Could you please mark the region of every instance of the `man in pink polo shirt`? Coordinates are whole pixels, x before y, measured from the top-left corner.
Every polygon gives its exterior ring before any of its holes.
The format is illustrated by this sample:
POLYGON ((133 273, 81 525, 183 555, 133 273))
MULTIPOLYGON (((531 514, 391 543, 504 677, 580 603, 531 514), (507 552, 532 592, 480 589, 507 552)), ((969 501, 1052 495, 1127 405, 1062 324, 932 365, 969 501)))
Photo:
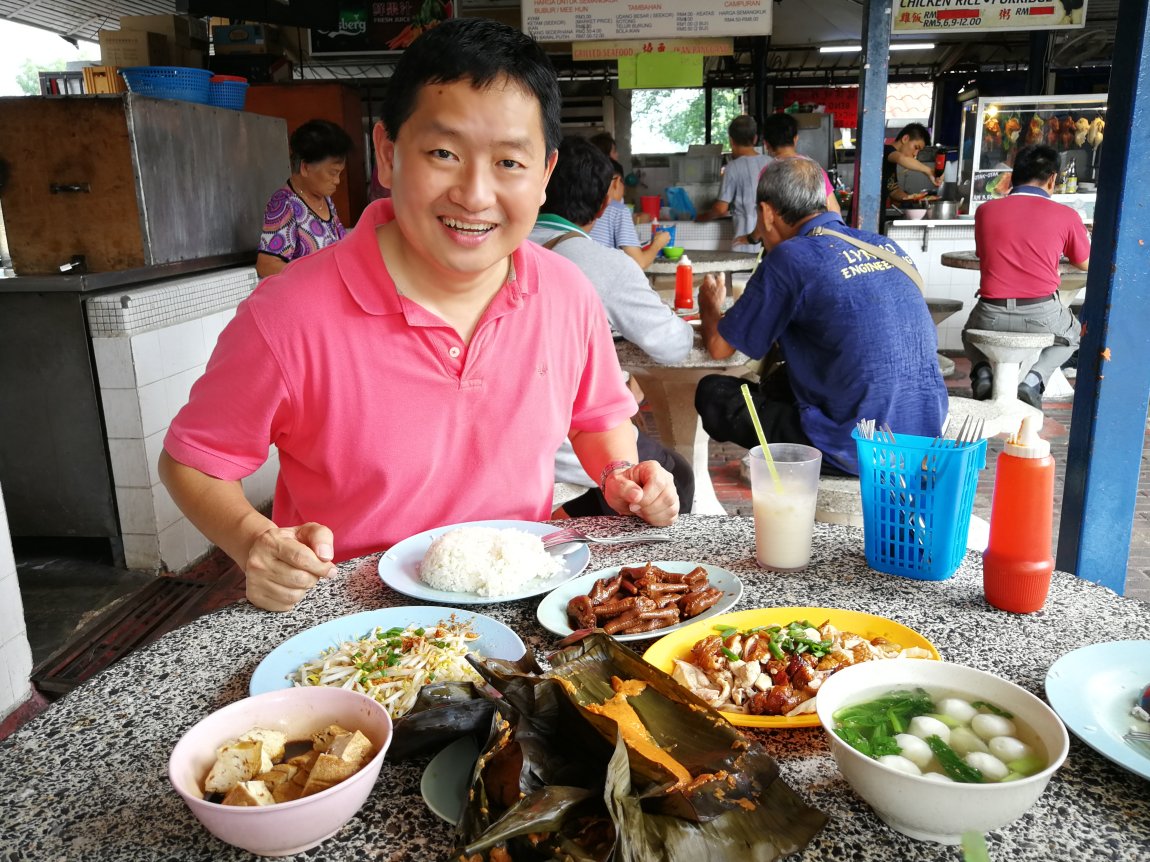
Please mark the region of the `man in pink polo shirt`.
POLYGON ((1089 236, 1077 212, 1051 199, 1060 166, 1058 152, 1046 145, 1032 145, 1017 151, 1012 174, 1012 191, 1007 197, 980 204, 975 215, 976 251, 980 261, 980 296, 961 333, 965 352, 971 361, 972 396, 980 401, 990 398, 994 387, 989 359, 967 338, 967 329, 1053 334, 1054 344, 1044 350, 1016 389, 1019 399, 1041 410, 1041 394, 1050 375, 1076 351, 1080 338, 1080 323, 1058 297, 1060 257, 1065 256, 1076 269, 1087 270, 1090 250, 1089 236))
POLYGON ((584 468, 599 480, 610 507, 663 526, 674 521, 679 507, 671 475, 654 461, 638 463, 630 417, 636 408, 618 366, 606 317, 593 287, 572 263, 524 241, 534 224, 561 137, 558 86, 547 56, 528 36, 490 20, 456 18, 428 31, 406 51, 391 79, 384 117, 373 133, 381 180, 393 196, 370 205, 347 240, 297 261, 264 282, 242 303, 165 440, 160 475, 182 512, 246 571, 248 598, 259 607, 287 611, 338 561, 381 549, 428 528, 486 518, 541 520, 550 514, 554 452, 568 437, 584 468), (270 444, 279 450, 280 472, 270 521, 247 503, 239 481, 265 462, 270 444))

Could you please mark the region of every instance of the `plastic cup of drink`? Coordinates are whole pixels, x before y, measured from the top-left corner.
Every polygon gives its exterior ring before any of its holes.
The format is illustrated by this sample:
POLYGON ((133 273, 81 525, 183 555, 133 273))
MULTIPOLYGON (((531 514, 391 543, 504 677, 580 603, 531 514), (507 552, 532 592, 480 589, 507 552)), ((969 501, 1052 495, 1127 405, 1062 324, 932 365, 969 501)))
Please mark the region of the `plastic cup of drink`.
POLYGON ((804 570, 809 563, 821 464, 821 452, 813 447, 799 444, 773 443, 769 445, 779 479, 778 485, 772 477, 761 447, 756 445, 750 452, 751 478, 757 561, 762 568, 783 572, 804 570))

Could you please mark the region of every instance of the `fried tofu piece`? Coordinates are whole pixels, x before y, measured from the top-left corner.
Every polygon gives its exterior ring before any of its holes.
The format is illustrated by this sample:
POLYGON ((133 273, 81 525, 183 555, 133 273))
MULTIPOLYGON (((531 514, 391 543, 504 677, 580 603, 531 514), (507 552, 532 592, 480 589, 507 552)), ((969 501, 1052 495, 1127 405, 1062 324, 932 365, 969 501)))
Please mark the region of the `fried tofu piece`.
POLYGON ((221 804, 236 806, 255 807, 271 805, 276 801, 265 783, 260 780, 238 782, 228 793, 223 800, 221 804))
POLYGON ((316 751, 323 752, 327 752, 335 738, 342 735, 352 733, 338 724, 331 724, 327 728, 312 735, 313 747, 316 751))
POLYGON ((348 778, 360 769, 359 761, 349 762, 328 753, 320 753, 310 772, 302 793, 304 797, 312 795, 328 788, 348 778))
POLYGON ((276 765, 270 771, 260 774, 256 779, 264 782, 270 790, 275 802, 291 801, 300 797, 307 780, 309 770, 296 763, 287 762, 276 765))
POLYGON ((255 727, 239 737, 239 741, 260 741, 263 747, 264 767, 261 771, 267 771, 271 769, 272 765, 282 760, 285 752, 286 736, 283 732, 259 727, 255 727))
POLYGON ((342 734, 336 737, 327 750, 328 753, 346 762, 361 764, 371 758, 373 751, 372 743, 361 731, 357 730, 351 733, 342 734))
POLYGON ((205 781, 205 790, 210 793, 229 793, 238 783, 251 780, 262 771, 263 752, 262 743, 256 740, 237 741, 222 746, 217 752, 217 758, 205 781))

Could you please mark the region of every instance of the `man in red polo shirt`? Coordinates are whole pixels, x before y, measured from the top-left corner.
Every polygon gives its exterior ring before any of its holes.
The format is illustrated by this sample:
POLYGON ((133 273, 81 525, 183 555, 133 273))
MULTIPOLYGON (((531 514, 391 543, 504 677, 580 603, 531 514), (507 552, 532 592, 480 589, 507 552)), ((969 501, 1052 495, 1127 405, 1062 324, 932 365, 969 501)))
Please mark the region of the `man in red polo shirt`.
POLYGON ((1087 270, 1090 249, 1089 236, 1077 212, 1051 199, 1060 166, 1057 151, 1045 145, 1032 145, 1018 151, 1012 172, 1012 192, 1008 197, 980 204, 975 216, 975 238, 981 273, 979 299, 965 324, 962 336, 966 356, 971 360, 972 395, 977 401, 990 398, 994 387, 989 359, 967 338, 967 330, 1052 334, 1056 342, 1044 350, 1018 386, 1018 398, 1032 406, 1041 409, 1041 395, 1050 374, 1074 353, 1080 340, 1080 325, 1072 313, 1058 298, 1060 257, 1064 256, 1078 269, 1087 270))

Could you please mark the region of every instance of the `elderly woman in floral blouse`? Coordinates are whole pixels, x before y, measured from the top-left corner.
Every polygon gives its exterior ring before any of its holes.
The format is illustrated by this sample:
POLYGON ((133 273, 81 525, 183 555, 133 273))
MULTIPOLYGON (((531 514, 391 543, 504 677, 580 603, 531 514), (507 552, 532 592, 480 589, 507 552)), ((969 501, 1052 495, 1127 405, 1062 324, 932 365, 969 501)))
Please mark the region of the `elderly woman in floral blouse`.
POLYGON ((338 187, 353 141, 338 125, 325 120, 312 120, 298 127, 290 138, 292 174, 287 183, 272 195, 266 207, 256 266, 260 279, 278 273, 291 261, 319 250, 343 238, 345 230, 339 219, 331 196, 338 187))

